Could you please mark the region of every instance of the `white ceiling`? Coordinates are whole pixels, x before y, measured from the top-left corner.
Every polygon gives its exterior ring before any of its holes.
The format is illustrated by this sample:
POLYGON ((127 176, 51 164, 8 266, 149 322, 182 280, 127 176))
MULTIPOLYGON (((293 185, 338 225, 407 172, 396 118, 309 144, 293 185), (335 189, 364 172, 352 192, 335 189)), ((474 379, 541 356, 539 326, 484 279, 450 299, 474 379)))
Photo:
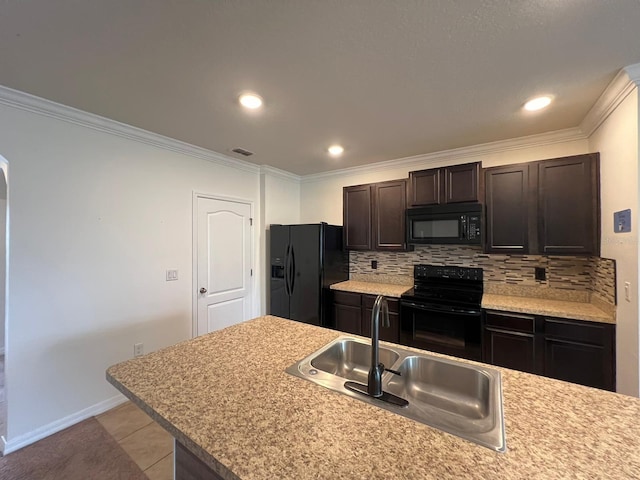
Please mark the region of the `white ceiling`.
POLYGON ((246 160, 303 175, 577 126, 620 68, 640 62, 640 2, 636 0, 101 0, 3 0, 0 6, 0 84, 232 156, 230 150, 238 146, 256 153, 246 160), (266 104, 260 114, 248 114, 236 104, 239 92, 252 89, 263 96, 266 104), (557 100, 543 113, 523 114, 521 107, 526 99, 539 94, 553 94, 557 100), (341 160, 330 159, 325 148, 337 141, 347 149, 341 160))

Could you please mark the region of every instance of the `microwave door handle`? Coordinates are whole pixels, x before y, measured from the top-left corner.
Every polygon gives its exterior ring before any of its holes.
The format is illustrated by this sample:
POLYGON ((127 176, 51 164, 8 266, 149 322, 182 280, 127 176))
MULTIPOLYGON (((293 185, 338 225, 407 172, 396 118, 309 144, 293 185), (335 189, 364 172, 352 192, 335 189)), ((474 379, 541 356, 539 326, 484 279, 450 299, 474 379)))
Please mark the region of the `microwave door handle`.
POLYGON ((462 215, 460 218, 461 224, 461 229, 460 240, 464 240, 468 238, 468 228, 467 219, 466 215, 462 215))

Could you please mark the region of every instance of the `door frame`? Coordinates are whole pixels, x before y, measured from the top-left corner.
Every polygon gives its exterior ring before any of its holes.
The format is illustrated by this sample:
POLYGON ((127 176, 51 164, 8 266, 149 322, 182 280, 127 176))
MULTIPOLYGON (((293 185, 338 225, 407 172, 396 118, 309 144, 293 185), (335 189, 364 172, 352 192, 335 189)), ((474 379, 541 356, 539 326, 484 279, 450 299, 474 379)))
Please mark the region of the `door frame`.
POLYGON ((250 267, 253 271, 250 286, 251 290, 250 299, 252 315, 256 316, 256 279, 260 273, 256 271, 254 259, 255 257, 255 228, 254 202, 247 199, 229 196, 215 194, 211 194, 193 191, 192 196, 192 298, 192 327, 191 338, 197 337, 198 295, 197 289, 198 281, 198 247, 197 243, 198 211, 198 199, 200 198, 238 203, 244 204, 250 206, 250 214, 253 221, 250 230, 249 240, 250 244, 250 257, 249 261, 250 267))

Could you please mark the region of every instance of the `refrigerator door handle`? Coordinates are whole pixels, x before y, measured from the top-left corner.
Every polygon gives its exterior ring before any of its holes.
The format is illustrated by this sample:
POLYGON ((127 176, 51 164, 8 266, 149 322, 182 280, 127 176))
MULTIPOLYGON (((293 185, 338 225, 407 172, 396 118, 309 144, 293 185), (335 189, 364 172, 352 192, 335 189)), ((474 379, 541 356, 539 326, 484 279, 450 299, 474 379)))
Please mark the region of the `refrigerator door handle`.
POLYGON ((291 246, 290 253, 291 259, 290 266, 291 264, 290 285, 290 289, 292 295, 295 288, 295 270, 296 272, 295 263, 295 254, 293 246, 291 246))
POLYGON ((290 245, 287 245, 286 250, 284 261, 284 274, 285 292, 287 296, 291 296, 291 294, 289 286, 289 274, 290 252, 290 245))

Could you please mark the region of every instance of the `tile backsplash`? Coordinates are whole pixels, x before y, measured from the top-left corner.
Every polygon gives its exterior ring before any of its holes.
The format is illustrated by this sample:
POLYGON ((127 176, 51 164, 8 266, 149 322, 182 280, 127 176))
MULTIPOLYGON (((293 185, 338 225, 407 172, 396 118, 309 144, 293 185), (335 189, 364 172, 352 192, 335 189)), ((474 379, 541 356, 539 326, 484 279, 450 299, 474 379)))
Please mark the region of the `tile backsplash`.
POLYGON ((350 251, 350 275, 375 274, 413 276, 413 265, 418 264, 447 265, 483 268, 485 282, 523 286, 587 291, 596 294, 604 301, 612 305, 616 303, 615 292, 615 260, 597 257, 483 254, 481 247, 440 245, 416 246, 415 250, 410 252, 350 251), (546 281, 535 280, 535 267, 543 267, 546 271, 546 281), (375 270, 371 268, 371 260, 377 260, 379 267, 375 270))

